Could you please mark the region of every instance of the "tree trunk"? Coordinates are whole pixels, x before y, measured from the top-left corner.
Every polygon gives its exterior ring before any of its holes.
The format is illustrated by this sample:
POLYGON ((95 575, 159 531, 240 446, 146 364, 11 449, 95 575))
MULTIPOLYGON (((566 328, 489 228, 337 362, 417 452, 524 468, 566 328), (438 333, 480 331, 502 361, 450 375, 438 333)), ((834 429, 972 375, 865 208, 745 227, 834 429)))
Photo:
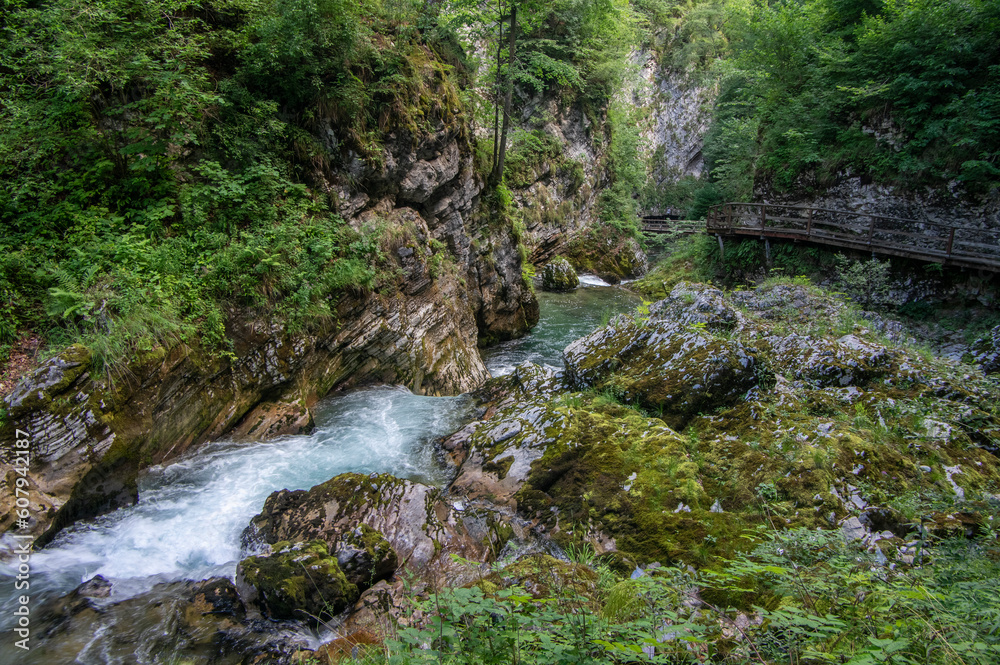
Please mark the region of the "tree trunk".
POLYGON ((517 5, 512 3, 511 12, 511 25, 509 35, 509 53, 506 92, 504 102, 502 127, 499 141, 498 158, 492 176, 493 185, 499 184, 502 180, 506 149, 507 138, 509 130, 513 85, 513 73, 517 27, 517 5))
POLYGON ((497 55, 496 70, 493 94, 494 94, 493 100, 495 107, 491 170, 490 178, 495 171, 498 160, 498 153, 500 126, 500 94, 501 84, 500 75, 502 64, 503 30, 502 0, 498 0, 498 30, 497 55))

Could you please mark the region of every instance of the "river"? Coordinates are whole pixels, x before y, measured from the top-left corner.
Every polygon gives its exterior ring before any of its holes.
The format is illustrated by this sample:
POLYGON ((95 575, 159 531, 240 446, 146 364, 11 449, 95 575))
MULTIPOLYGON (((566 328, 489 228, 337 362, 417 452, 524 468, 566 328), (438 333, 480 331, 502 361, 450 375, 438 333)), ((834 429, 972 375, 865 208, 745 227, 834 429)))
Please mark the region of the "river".
MULTIPOLYGON (((135 505, 66 529, 46 548, 31 556, 31 605, 37 608, 44 599, 63 594, 98 574, 113 582, 110 602, 141 594, 160 582, 234 575, 240 555, 240 534, 271 492, 282 488, 305 489, 345 472, 382 472, 438 486, 450 480, 431 442, 461 427, 473 417, 475 409, 471 397, 422 397, 400 387, 383 386, 356 390, 324 399, 314 411, 315 429, 310 435, 284 436, 267 443, 214 442, 165 467, 153 467, 141 478, 139 500, 135 505)), ((573 340, 593 330, 614 314, 633 309, 639 300, 626 290, 605 286, 586 286, 600 281, 590 277, 577 291, 561 294, 539 292, 541 321, 530 335, 484 351, 484 360, 493 375, 506 374, 523 361, 560 368, 562 349, 573 340)), ((4 592, 0 629, 7 639, 16 598, 7 595, 14 589, 14 564, 0 566, 0 588, 4 592)), ((0 643, 0 662, 13 662, 9 638, 0 643)))

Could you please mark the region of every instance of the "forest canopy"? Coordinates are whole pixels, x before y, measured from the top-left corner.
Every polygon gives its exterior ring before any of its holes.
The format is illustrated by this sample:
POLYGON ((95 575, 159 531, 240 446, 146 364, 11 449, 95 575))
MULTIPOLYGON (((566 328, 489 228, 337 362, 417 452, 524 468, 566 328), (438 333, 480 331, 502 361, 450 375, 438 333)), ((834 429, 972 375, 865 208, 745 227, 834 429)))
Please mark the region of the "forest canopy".
POLYGON ((1000 4, 987 0, 708 0, 672 4, 675 17, 673 32, 687 42, 678 52, 710 53, 714 58, 682 62, 691 69, 710 70, 719 82, 719 97, 704 152, 711 185, 700 195, 706 200, 750 200, 754 183, 780 191, 804 192, 823 189, 847 173, 906 188, 943 187, 953 181, 973 196, 995 188, 1000 171, 1000 29, 1000 4))

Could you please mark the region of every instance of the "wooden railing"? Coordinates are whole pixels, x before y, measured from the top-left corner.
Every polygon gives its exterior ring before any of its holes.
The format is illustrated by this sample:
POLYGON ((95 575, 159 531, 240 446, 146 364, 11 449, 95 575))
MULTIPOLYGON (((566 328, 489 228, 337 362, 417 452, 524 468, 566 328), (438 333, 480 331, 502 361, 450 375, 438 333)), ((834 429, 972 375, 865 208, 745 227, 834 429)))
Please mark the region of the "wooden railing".
POLYGON ((683 220, 677 220, 665 217, 644 217, 641 219, 642 225, 642 231, 650 233, 669 233, 681 235, 703 232, 705 228, 704 224, 699 221, 683 220))
POLYGON ((705 230, 716 235, 739 235, 800 240, 945 264, 1000 271, 1000 231, 955 226, 940 223, 849 211, 760 203, 726 203, 710 208, 705 230))

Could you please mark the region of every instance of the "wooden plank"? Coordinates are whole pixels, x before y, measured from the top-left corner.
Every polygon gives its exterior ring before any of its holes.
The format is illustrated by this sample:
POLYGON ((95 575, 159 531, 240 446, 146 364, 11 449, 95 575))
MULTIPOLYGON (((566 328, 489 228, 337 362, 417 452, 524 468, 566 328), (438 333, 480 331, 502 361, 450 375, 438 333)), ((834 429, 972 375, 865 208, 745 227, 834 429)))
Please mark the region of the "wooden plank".
POLYGON ((995 268, 1000 267, 1000 233, 996 245, 954 237, 957 231, 991 234, 991 232, 920 220, 859 212, 762 203, 730 203, 711 207, 705 227, 733 235, 804 240, 830 245, 933 261, 943 261, 951 265, 995 268), (914 225, 927 231, 923 233, 897 228, 901 224, 914 225), (835 216, 835 219, 824 219, 825 215, 835 216))

